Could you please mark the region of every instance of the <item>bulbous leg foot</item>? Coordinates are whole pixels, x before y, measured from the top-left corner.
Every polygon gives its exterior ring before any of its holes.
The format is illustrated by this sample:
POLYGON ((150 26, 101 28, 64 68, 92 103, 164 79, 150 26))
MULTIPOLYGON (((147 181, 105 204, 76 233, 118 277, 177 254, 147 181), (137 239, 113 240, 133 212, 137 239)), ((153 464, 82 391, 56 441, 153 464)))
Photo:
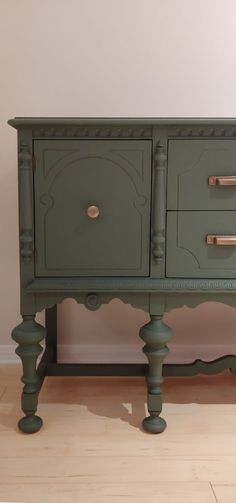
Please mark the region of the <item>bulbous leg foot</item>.
POLYGON ((43 424, 43 423, 42 419, 38 416, 34 415, 29 415, 31 416, 26 416, 20 419, 18 423, 18 426, 21 431, 25 433, 35 433, 40 430, 43 424))
POLYGON ((150 433, 162 433, 165 429, 167 425, 166 421, 164 419, 157 415, 151 415, 144 419, 142 423, 144 430, 150 433))

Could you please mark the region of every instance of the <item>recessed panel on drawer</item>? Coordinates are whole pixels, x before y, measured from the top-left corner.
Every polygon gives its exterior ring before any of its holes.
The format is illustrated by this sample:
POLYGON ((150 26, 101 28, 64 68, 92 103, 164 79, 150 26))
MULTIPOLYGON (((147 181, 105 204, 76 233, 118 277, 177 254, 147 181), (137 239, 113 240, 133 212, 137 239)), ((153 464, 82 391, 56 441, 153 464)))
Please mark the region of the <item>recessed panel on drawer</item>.
POLYGON ((236 211, 169 211, 167 214, 167 245, 166 268, 166 277, 172 277, 207 278, 236 278, 236 211))
POLYGON ((37 255, 36 276, 131 276, 149 276, 150 210, 151 178, 151 140, 37 140, 35 144, 34 152, 36 160, 35 177, 35 241, 37 255))
POLYGON ((201 209, 210 210, 232 210, 236 209, 236 140, 224 139, 182 139, 180 140, 169 140, 168 145, 168 183, 167 206, 168 210, 197 210, 201 209))

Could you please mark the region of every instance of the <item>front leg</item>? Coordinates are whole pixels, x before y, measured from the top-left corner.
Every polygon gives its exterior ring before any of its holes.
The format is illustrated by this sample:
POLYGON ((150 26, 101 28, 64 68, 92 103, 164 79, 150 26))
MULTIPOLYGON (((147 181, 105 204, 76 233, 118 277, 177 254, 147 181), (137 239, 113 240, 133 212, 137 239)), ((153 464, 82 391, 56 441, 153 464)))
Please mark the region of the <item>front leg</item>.
POLYGON ((143 348, 143 350, 149 361, 149 366, 147 378, 148 394, 148 409, 150 416, 149 416, 143 420, 143 426, 146 431, 153 433, 162 433, 166 427, 166 423, 164 419, 160 417, 160 415, 162 408, 162 392, 161 385, 163 381, 162 372, 163 361, 169 350, 166 345, 166 344, 171 338, 172 333, 170 328, 162 322, 162 316, 151 315, 151 321, 142 327, 139 334, 146 344, 143 348))
POLYGON ((16 350, 17 355, 22 359, 23 371, 22 381, 24 385, 22 396, 22 409, 25 415, 18 423, 20 430, 26 433, 33 433, 38 431, 42 425, 42 419, 35 415, 37 409, 38 399, 38 387, 39 383, 36 371, 36 367, 37 359, 43 349, 40 344, 40 342, 45 336, 45 328, 36 322, 33 316, 23 316, 23 322, 12 331, 12 339, 19 344, 16 350))

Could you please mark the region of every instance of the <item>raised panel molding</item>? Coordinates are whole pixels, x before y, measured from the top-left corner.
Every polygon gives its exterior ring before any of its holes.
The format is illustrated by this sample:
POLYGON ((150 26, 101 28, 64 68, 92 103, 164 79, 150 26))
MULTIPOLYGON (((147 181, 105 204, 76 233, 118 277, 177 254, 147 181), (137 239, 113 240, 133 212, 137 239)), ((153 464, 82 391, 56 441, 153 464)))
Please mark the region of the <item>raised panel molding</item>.
POLYGON ((211 233, 215 234, 234 235, 236 229, 235 225, 236 215, 236 211, 198 211, 168 211, 167 220, 167 242, 166 275, 170 278, 176 278, 180 277, 191 278, 229 278, 236 278, 236 253, 235 246, 209 246, 206 241, 206 236, 211 233))
POLYGON ((64 276, 119 275, 123 276, 134 275, 149 276, 149 267, 150 199, 151 185, 151 141, 135 140, 127 143, 123 140, 112 141, 102 140, 98 142, 94 140, 63 140, 58 143, 54 140, 39 140, 34 143, 34 150, 36 162, 35 175, 35 207, 37 259, 36 270, 37 276, 64 276), (89 220, 86 213, 86 207, 96 204, 100 209, 100 217, 95 221, 89 220))
POLYGON ((213 175, 219 176, 223 175, 230 176, 235 176, 236 139, 230 138, 207 138, 201 139, 197 138, 185 139, 180 139, 172 138, 168 143, 168 173, 167 210, 235 210, 236 206, 236 192, 234 186, 210 186, 208 182, 209 177, 213 175))

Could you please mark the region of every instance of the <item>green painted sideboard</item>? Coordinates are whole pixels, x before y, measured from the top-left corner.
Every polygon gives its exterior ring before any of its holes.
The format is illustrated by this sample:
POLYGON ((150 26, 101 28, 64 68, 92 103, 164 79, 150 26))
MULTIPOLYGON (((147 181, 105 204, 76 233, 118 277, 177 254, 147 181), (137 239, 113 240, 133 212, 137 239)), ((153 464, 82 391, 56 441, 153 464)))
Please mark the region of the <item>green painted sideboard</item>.
MULTIPOLYGON (((167 423, 160 416, 162 405, 163 362, 168 350, 167 344, 171 337, 171 330, 162 320, 164 313, 173 308, 185 305, 193 307, 204 301, 216 301, 236 305, 236 119, 94 118, 16 118, 8 121, 18 132, 19 220, 21 303, 22 323, 13 330, 12 337, 18 344, 16 351, 23 363, 23 378, 22 409, 25 415, 19 422, 19 428, 24 432, 31 433, 39 431, 43 420, 36 415, 39 391, 45 375, 56 375, 56 306, 69 296, 93 311, 116 297, 150 314, 150 321, 140 329, 140 336, 145 344, 143 350, 148 359, 147 378, 149 416, 143 420, 144 430, 157 434, 165 429, 167 423), (46 328, 35 321, 35 314, 46 309, 46 328), (37 360, 42 351, 40 343, 46 336, 46 348, 39 364, 37 360)), ((64 367, 63 373, 73 373, 75 368, 64 367)), ((236 368, 231 356, 229 366, 234 373, 236 368)))

